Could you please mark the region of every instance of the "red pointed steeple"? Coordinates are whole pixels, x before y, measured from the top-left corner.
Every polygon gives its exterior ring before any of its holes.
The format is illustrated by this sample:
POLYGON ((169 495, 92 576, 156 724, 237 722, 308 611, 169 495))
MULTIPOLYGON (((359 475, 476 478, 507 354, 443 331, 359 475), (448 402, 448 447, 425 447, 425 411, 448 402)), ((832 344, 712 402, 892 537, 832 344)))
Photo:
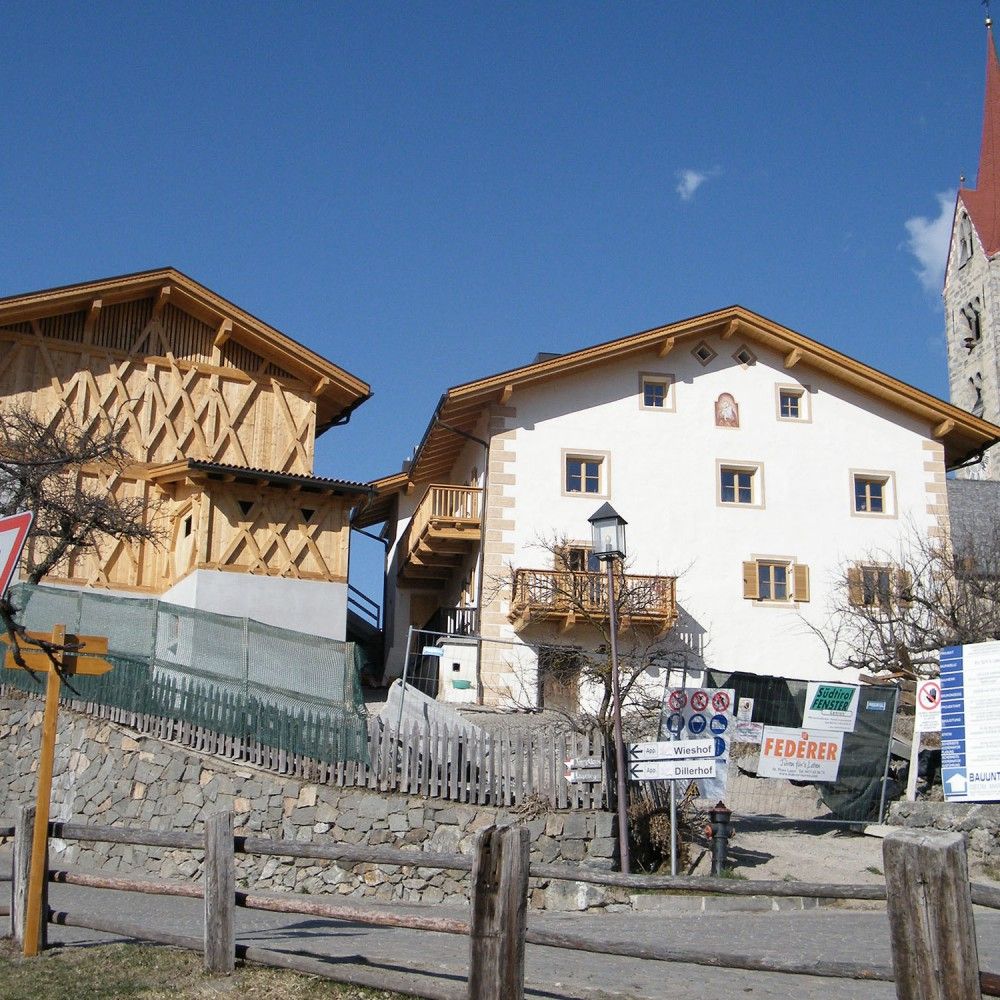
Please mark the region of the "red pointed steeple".
POLYGON ((991 257, 1000 250, 1000 66, 993 38, 991 22, 987 19, 987 52, 986 85, 981 148, 975 189, 961 188, 960 196, 967 210, 987 256, 991 257))

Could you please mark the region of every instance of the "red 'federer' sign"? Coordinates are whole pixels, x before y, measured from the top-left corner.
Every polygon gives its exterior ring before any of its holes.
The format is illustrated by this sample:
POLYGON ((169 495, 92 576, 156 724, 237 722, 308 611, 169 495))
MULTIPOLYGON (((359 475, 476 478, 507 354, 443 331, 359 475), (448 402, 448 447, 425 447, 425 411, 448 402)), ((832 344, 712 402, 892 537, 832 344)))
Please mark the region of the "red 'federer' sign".
POLYGON ((32 512, 23 512, 0 519, 0 597, 5 593, 18 562, 33 519, 32 512))

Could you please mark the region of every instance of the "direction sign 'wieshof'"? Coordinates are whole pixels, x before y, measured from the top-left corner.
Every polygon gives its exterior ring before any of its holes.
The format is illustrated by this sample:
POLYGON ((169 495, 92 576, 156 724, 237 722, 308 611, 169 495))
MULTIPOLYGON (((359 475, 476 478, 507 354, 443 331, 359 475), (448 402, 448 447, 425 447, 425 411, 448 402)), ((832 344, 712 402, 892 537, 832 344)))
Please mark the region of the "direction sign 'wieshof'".
POLYGON ((671 760, 682 759, 715 758, 715 743, 714 739, 662 741, 633 743, 628 746, 629 761, 671 760))

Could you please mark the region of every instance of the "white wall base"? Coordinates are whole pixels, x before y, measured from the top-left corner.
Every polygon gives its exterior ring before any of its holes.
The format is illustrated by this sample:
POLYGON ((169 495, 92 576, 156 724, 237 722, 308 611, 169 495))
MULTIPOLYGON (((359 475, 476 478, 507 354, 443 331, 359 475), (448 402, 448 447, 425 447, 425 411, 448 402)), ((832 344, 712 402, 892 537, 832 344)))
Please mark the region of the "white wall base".
POLYGON ((215 613, 248 618, 287 629, 343 641, 346 635, 347 583, 302 580, 205 570, 195 570, 158 597, 165 602, 215 613))

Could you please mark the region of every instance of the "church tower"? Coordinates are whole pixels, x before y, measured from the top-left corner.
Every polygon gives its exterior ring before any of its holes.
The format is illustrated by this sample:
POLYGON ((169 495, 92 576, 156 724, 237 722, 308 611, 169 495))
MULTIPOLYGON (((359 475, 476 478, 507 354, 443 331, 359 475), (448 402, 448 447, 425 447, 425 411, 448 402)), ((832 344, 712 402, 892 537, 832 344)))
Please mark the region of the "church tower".
MULTIPOLYGON (((986 83, 981 146, 975 189, 965 187, 964 180, 958 192, 945 275, 944 289, 950 396, 951 403, 995 423, 1000 423, 1000 67, 992 33, 991 21, 987 19, 987 50, 986 83)), ((959 474, 965 477, 1000 480, 1000 445, 992 447, 981 464, 973 465, 959 474)))

